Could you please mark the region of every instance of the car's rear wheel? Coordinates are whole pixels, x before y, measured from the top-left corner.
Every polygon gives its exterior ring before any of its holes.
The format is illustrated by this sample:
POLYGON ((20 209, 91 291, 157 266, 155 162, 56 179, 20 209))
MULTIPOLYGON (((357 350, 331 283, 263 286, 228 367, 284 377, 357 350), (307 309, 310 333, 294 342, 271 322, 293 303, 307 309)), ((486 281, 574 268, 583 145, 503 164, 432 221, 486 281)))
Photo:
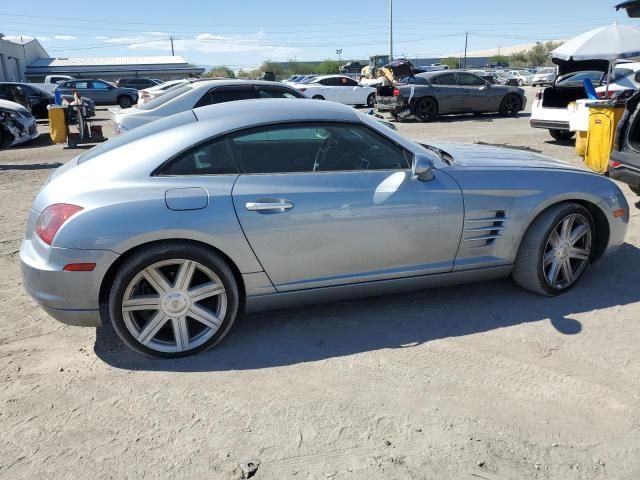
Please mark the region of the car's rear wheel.
POLYGON ((513 117, 517 116, 522 104, 521 99, 517 95, 513 94, 507 94, 503 99, 500 106, 499 110, 499 114, 504 117, 513 117))
POLYGON ((428 98, 423 98, 418 101, 415 106, 414 112, 417 119, 423 122, 428 122, 433 120, 436 116, 438 112, 438 106, 435 100, 427 97, 428 98))
POLYGON ((375 105, 375 93, 371 93, 367 98, 367 101, 366 106, 369 108, 373 108, 375 105))
POLYGON ((595 230, 593 218, 585 207, 574 203, 563 203, 552 207, 541 214, 530 226, 521 243, 513 270, 513 279, 523 288, 545 296, 553 296, 561 294, 572 288, 583 275, 592 257, 595 230))
POLYGON ((109 315, 116 333, 131 349, 148 356, 162 358, 171 358, 187 356, 212 347, 224 337, 235 321, 239 305, 239 292, 233 274, 223 258, 206 247, 178 242, 174 242, 146 248, 128 258, 116 273, 109 296, 109 315))
POLYGON ((132 107, 133 103, 132 99, 128 96, 124 95, 118 98, 118 104, 121 108, 125 109, 130 108, 132 107))
POLYGON ((312 99, 319 100, 325 100, 325 98, 321 95, 316 95, 312 97, 312 99))
POLYGON ((568 141, 572 139, 574 137, 575 133, 568 130, 549 129, 550 134, 555 140, 560 141, 568 141))

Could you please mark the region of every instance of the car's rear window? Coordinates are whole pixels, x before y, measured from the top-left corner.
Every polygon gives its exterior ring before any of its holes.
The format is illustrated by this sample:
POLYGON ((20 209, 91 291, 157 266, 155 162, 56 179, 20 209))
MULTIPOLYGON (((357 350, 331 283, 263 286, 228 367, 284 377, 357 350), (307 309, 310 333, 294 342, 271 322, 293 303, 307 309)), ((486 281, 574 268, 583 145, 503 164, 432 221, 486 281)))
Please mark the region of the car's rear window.
POLYGON ((137 107, 141 110, 152 110, 181 95, 192 90, 194 88, 190 85, 179 85, 174 87, 167 90, 165 94, 153 100, 148 103, 141 105, 137 107))

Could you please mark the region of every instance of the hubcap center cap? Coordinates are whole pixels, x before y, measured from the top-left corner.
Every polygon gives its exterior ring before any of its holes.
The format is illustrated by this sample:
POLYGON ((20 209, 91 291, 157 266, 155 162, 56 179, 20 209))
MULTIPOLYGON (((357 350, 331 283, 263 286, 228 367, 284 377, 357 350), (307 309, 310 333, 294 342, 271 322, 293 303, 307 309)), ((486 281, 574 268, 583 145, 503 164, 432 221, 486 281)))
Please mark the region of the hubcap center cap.
POLYGON ((169 291, 164 294, 161 301, 161 308, 164 314, 171 317, 177 317, 185 315, 192 305, 189 297, 185 292, 174 290, 173 291, 169 291))

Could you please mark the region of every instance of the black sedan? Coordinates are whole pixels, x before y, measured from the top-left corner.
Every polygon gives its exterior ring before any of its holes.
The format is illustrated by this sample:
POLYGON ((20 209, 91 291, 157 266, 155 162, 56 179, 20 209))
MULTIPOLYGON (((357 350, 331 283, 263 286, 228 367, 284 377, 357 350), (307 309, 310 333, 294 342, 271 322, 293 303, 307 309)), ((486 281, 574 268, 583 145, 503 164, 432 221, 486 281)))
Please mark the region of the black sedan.
POLYGON ((526 99, 524 89, 502 85, 495 85, 470 72, 462 71, 448 70, 444 71, 422 73, 405 79, 393 88, 392 97, 380 89, 377 96, 376 107, 379 112, 388 112, 398 120, 412 117, 422 121, 429 121, 440 115, 475 113, 489 113, 496 112, 503 116, 510 117, 525 109, 526 99))

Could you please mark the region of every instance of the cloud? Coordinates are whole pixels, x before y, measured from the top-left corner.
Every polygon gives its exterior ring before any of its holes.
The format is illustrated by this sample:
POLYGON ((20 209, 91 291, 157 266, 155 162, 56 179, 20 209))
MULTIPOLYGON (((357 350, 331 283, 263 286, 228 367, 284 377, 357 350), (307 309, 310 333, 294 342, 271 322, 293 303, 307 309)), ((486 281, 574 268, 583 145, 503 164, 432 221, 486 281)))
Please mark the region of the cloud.
MULTIPOLYGON (((299 51, 296 47, 277 45, 272 45, 262 32, 248 35, 233 35, 229 36, 211 33, 202 33, 190 38, 175 38, 173 43, 175 52, 195 52, 211 54, 248 53, 258 54, 265 58, 282 59, 290 58, 299 51)), ((117 37, 96 36, 95 39, 108 44, 119 45, 127 45, 130 50, 156 50, 166 52, 171 52, 170 34, 165 32, 144 32, 140 35, 117 37)))
POLYGON ((55 40, 64 41, 68 41, 77 40, 78 37, 71 35, 56 35, 52 37, 55 40))
POLYGON ((39 36, 35 37, 27 35, 5 35, 2 39, 17 43, 26 43, 36 38, 40 41, 45 41, 50 40, 50 38, 45 36, 39 36))

